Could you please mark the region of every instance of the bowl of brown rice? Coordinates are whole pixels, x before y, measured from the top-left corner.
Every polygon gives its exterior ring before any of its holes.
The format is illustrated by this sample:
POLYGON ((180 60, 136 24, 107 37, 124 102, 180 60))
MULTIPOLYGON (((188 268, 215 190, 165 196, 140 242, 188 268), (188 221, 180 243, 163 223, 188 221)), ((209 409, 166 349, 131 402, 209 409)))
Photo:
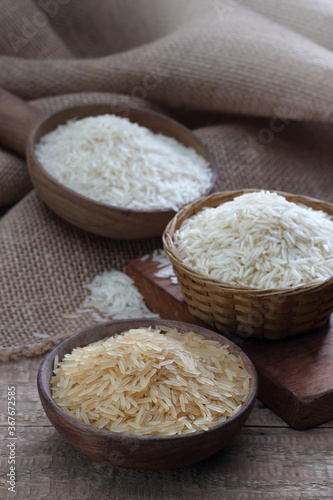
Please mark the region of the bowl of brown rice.
POLYGON ((244 338, 253 337, 277 340, 311 331, 326 326, 333 309, 333 204, 304 196, 281 192, 250 189, 216 193, 202 198, 188 205, 178 212, 165 229, 163 236, 163 247, 171 262, 190 312, 218 331, 244 338))
POLYGON ((41 401, 47 416, 54 427, 73 447, 94 459, 125 468, 154 470, 186 466, 207 458, 225 447, 241 429, 249 416, 256 399, 258 382, 256 372, 250 360, 241 349, 222 335, 202 327, 181 322, 154 318, 112 321, 87 328, 72 335, 55 346, 44 358, 38 374, 38 389, 41 401))

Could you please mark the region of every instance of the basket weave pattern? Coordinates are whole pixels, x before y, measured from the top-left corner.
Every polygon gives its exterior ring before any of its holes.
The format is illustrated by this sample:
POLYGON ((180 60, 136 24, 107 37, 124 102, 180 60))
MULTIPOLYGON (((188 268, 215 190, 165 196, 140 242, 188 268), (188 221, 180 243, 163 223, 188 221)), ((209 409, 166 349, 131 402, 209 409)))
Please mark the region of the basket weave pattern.
MULTIPOLYGON (((194 215, 205 206, 214 207, 231 200, 242 194, 257 190, 237 190, 239 191, 221 192, 205 197, 184 207, 170 222, 164 231, 163 238, 164 249, 170 259, 186 302, 191 313, 219 331, 236 335, 242 338, 253 337, 272 339, 280 339, 301 334, 324 326, 333 310, 333 277, 321 283, 298 286, 294 288, 266 289, 257 289, 231 285, 209 278, 185 265, 175 251, 173 240, 174 233, 181 225, 184 220, 194 215)), ((286 193, 277 192, 288 200, 306 205, 326 212, 333 216, 333 205, 319 200, 286 193)))

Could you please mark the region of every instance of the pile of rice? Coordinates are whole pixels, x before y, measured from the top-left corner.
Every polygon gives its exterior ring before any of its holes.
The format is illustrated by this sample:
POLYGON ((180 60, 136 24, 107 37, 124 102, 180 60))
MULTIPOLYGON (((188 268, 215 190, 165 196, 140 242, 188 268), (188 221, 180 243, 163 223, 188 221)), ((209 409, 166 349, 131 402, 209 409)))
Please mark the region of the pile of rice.
POLYGON ((98 116, 69 121, 41 138, 35 149, 37 158, 50 175, 67 187, 91 199, 111 205, 127 208, 152 210, 159 209, 171 209, 175 210, 203 194, 211 183, 212 173, 208 162, 191 147, 187 147, 174 139, 160 134, 155 134, 147 128, 115 115, 106 114, 98 116))
POLYGON ((241 195, 215 208, 205 207, 195 215, 185 220, 179 229, 174 234, 174 248, 184 264, 206 276, 228 284, 264 289, 291 287, 324 281, 333 275, 333 218, 325 212, 287 201, 284 197, 275 193, 261 191, 241 195))
POLYGON ((91 283, 82 286, 90 292, 86 298, 83 305, 83 309, 79 309, 77 313, 92 313, 96 322, 104 322, 113 319, 143 318, 154 317, 156 318, 160 316, 152 312, 145 303, 143 296, 135 285, 134 281, 130 277, 124 273, 114 269, 109 271, 105 271, 98 275, 96 275, 91 283))
POLYGON ((133 329, 75 350, 65 355, 61 363, 56 356, 54 366, 54 375, 51 379, 52 395, 54 400, 61 409, 81 421, 99 428, 117 432, 146 435, 173 435, 190 433, 200 430, 206 430, 236 414, 241 408, 249 393, 250 376, 239 357, 229 353, 228 346, 223 346, 217 341, 208 340, 194 332, 180 333, 172 328, 158 327, 133 329))

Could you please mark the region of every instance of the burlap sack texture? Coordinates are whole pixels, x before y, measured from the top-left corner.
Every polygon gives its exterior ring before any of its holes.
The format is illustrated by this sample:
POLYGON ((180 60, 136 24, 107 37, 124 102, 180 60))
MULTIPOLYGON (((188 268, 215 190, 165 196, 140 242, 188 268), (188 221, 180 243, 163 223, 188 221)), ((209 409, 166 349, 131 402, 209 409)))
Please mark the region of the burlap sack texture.
MULTIPOLYGON (((136 106, 159 107, 192 128, 209 147, 219 166, 219 175, 215 190, 255 187, 284 190, 332 201, 332 158, 333 34, 331 29, 333 5, 326 1, 282 0, 278 3, 259 0, 139 0, 102 0, 97 3, 84 0, 3 0, 0 21, 0 85, 45 110, 53 111, 81 102, 125 102, 136 106)), ((83 303, 85 293, 81 286, 100 272, 111 267, 122 269, 128 260, 162 246, 159 239, 135 242, 113 241, 87 234, 70 226, 49 211, 39 200, 33 190, 0 219, 0 310, 1 358, 7 359, 18 354, 33 355, 44 351, 59 339, 92 322, 92 317, 83 316, 78 319, 64 319, 63 314, 71 313, 83 303), (35 338, 33 332, 49 334, 49 340, 35 338)), ((3 149, 0 153, 0 205, 14 204, 31 189, 24 160, 3 149)))
MULTIPOLYGON (((0 326, 1 340, 0 359, 14 358, 19 354, 33 355, 43 352, 56 342, 81 327, 90 325, 94 322, 92 314, 85 314, 75 319, 67 319, 62 316, 73 313, 81 307, 87 294, 81 285, 91 282, 95 275, 112 268, 123 270, 128 259, 137 257, 161 247, 160 239, 137 241, 131 243, 114 241, 97 237, 79 230, 61 220, 50 212, 38 198, 37 193, 33 190, 4 216, 0 221, 0 279, 2 285, 0 291, 0 326), (34 334, 49 334, 49 338, 41 339, 34 334)), ((142 108, 162 112, 157 106, 143 100, 129 96, 98 93, 73 94, 38 100, 30 103, 47 113, 51 113, 67 107, 79 104, 112 104, 142 108)), ((22 175, 28 178, 25 162, 21 160, 23 164, 22 175)))

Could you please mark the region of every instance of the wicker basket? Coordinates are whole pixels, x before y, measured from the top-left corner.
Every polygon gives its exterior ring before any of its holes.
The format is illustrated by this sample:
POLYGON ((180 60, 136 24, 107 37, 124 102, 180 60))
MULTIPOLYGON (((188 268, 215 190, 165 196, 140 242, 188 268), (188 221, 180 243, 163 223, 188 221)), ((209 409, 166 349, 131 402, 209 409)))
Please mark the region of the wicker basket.
MULTIPOLYGON (((280 339, 300 334, 324 326, 327 322, 333 310, 333 277, 321 283, 299 286, 292 288, 268 289, 259 289, 230 285, 207 277, 183 264, 175 250, 173 242, 173 234, 181 225, 184 220, 194 215, 204 207, 215 207, 236 197, 247 192, 259 191, 252 189, 216 193, 203 198, 188 205, 181 210, 177 214, 168 224, 163 235, 163 243, 165 251, 169 257, 172 264, 186 302, 191 313, 216 329, 229 334, 234 334, 241 338, 254 337, 273 339, 280 339)), ((325 202, 310 198, 281 192, 277 192, 288 200, 322 210, 333 215, 333 205, 325 202)))

